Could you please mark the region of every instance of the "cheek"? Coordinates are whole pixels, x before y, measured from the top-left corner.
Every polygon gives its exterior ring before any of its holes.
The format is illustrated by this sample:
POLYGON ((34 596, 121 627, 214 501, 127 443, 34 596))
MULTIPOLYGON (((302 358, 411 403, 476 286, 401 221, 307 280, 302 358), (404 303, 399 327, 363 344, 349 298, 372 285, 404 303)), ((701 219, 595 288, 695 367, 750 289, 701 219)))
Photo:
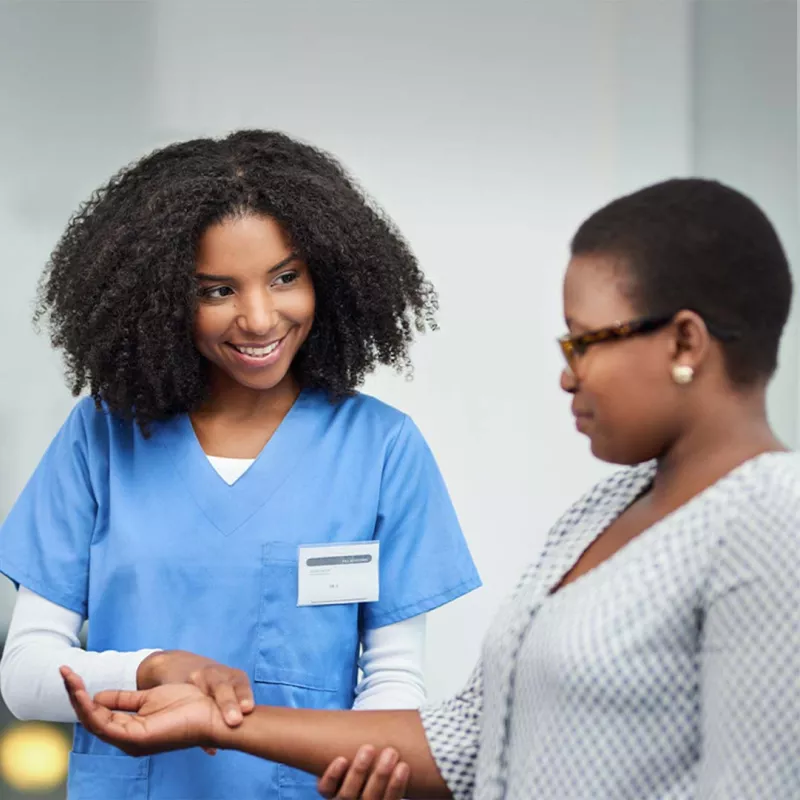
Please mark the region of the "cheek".
POLYGON ((653 457, 664 429, 664 419, 669 416, 666 405, 669 395, 669 385, 658 365, 648 361, 618 358, 598 360, 588 366, 578 391, 582 401, 594 415, 590 436, 595 455, 606 460, 622 463, 638 463, 653 457))
POLYGON ((229 325, 230 320, 221 307, 215 308, 205 306, 201 306, 195 311, 194 328, 194 337, 196 346, 202 351, 204 347, 204 343, 209 343, 213 340, 217 339, 222 335, 229 325))
POLYGON ((305 329, 310 329, 314 319, 316 302, 313 288, 309 285, 286 299, 286 302, 283 308, 283 314, 300 326, 305 329))
POLYGON ((649 346, 649 341, 630 341, 616 348, 612 346, 602 350, 598 348, 587 360, 581 375, 581 390, 593 398, 607 410, 620 409, 623 413, 636 415, 636 413, 658 403, 670 386, 669 363, 658 349, 649 346))
POLYGON ((634 410, 639 406, 647 403, 660 393, 661 383, 654 370, 645 365, 630 366, 620 370, 604 370, 595 375, 591 375, 589 380, 585 382, 585 389, 603 405, 626 409, 630 411, 634 410))

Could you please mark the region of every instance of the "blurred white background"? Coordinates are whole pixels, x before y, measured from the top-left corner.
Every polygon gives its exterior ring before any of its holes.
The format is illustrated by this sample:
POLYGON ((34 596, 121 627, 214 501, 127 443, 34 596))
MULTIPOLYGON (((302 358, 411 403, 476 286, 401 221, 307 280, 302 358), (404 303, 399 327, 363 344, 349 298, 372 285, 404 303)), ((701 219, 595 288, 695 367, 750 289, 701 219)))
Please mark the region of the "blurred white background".
MULTIPOLYGON (((294 2, 0 2, 0 281, 5 297, 0 320, 6 355, 0 363, 0 521, 6 513, 72 404, 57 357, 30 325, 31 306, 40 270, 74 207, 121 165, 171 141, 246 127, 278 128, 334 152, 397 221, 441 294, 440 330, 416 345, 414 382, 382 372, 364 388, 411 413, 426 435, 440 463, 485 583, 483 589, 433 614, 429 629, 428 682, 434 700, 458 688, 472 666, 495 607, 540 546, 547 529, 562 509, 608 468, 594 461, 574 428, 558 383, 560 359, 554 340, 562 331, 560 284, 570 236, 585 215, 616 195, 666 177, 695 174, 719 178, 754 196, 776 224, 795 267, 799 266, 797 4, 791 0, 490 0, 456 3, 445 0, 298 0, 294 2)), ((797 443, 800 412, 798 329, 793 317, 770 400, 774 425, 791 446, 797 443)), ((14 589, 4 581, 0 595, 0 623, 7 623, 14 589)))

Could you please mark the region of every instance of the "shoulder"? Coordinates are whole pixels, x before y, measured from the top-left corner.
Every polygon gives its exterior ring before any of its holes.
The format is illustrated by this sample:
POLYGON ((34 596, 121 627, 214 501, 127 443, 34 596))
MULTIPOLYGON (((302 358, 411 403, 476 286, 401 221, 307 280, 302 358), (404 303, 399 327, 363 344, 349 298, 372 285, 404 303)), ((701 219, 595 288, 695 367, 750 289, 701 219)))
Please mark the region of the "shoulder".
POLYGON ((374 454, 385 466, 391 469, 414 470, 438 470, 435 456, 427 440, 413 419, 406 413, 370 395, 357 393, 335 403, 332 421, 328 429, 333 441, 338 442, 342 452, 357 453, 361 460, 368 453, 374 454))
POLYGON ((715 545, 718 550, 740 559, 756 560, 766 563, 790 562, 800 556, 800 456, 795 453, 770 453, 758 457, 740 466, 719 483, 718 501, 727 508, 726 521, 715 545))
POLYGON ((335 402, 335 406, 341 411, 357 417, 365 421, 374 420, 383 422, 390 425, 402 424, 407 416, 404 412, 377 398, 368 394, 356 392, 335 402))
POLYGON ((66 444, 84 451, 90 457, 97 454, 105 454, 112 450, 129 448, 132 440, 139 435, 135 422, 131 419, 125 419, 110 411, 106 405, 102 403, 98 406, 92 397, 83 397, 74 406, 62 427, 59 437, 66 444))
POLYGON ((69 443, 90 445, 99 434, 102 438, 102 431, 106 424, 105 417, 107 413, 104 409, 97 409, 94 399, 90 397, 83 397, 75 403, 62 426, 59 437, 67 439, 69 443))
POLYGON ((764 454, 748 461, 729 474, 730 491, 731 497, 738 498, 740 505, 745 506, 749 503, 740 502, 746 498, 748 502, 753 501, 760 505, 777 501, 794 506, 800 502, 800 454, 793 452, 774 452, 764 454))
POLYGON ((83 427, 89 434, 113 431, 134 431, 135 425, 133 419, 126 419, 111 411, 103 401, 98 405, 92 397, 82 397, 73 408, 69 418, 75 419, 75 423, 83 427))
POLYGON ((399 438, 422 438, 421 434, 411 418, 400 410, 370 395, 362 393, 355 393, 333 403, 334 409, 334 418, 348 427, 372 438, 380 438, 390 445, 399 438))
POLYGON ((92 423, 94 416, 98 411, 94 399, 88 396, 84 396, 77 400, 70 412, 67 418, 67 422, 84 427, 88 424, 92 423))

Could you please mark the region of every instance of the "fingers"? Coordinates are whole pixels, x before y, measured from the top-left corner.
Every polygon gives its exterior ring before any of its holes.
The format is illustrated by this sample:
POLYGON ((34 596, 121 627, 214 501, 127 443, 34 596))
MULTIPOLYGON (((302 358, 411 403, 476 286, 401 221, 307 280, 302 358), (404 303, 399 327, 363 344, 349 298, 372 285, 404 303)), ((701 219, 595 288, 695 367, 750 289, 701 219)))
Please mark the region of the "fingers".
POLYGON ((326 798, 333 798, 336 796, 338 789, 346 774, 350 763, 346 758, 340 757, 331 762, 325 772, 318 780, 317 787, 319 794, 326 798))
POLYGON ((59 670, 65 683, 67 689, 71 696, 78 691, 86 691, 83 681, 79 675, 66 666, 61 666, 59 670))
POLYGON ((243 714, 247 714, 253 711, 255 707, 255 700, 251 685, 248 676, 240 670, 235 670, 234 687, 240 708, 243 714))
POLYGON ((147 692, 104 692, 97 696, 108 703, 108 706, 91 699, 81 678, 67 667, 61 667, 60 671, 73 708, 79 721, 84 728, 102 740, 111 743, 130 755, 142 755, 138 743, 146 733, 141 723, 135 724, 136 718, 125 711, 111 710, 116 707, 127 708, 135 711, 143 702, 142 696, 147 692))
POLYGON ((231 727, 235 727, 241 724, 243 720, 243 715, 233 686, 227 683, 217 683, 211 687, 210 693, 220 709, 227 724, 231 727))
POLYGON ((87 713, 86 705, 89 704, 88 711, 91 711, 91 702, 82 679, 68 667, 62 666, 60 670, 70 702, 78 718, 81 722, 87 713))
POLYGON ((325 797, 343 800, 401 800, 407 788, 409 773, 408 766, 400 761, 398 753, 392 748, 384 749, 377 758, 375 748, 366 744, 358 751, 351 766, 346 758, 339 758, 332 762, 318 782, 318 792, 325 797))
POLYGON ((107 690, 98 693, 94 699, 96 703, 109 709, 114 710, 128 712, 138 712, 141 708, 146 699, 147 695, 146 690, 129 691, 115 690, 107 690))
POLYGON ((107 728, 113 721, 113 712, 108 708, 93 701, 89 695, 81 678, 68 667, 61 667, 60 670, 73 708, 81 724, 90 731, 96 732, 107 728))
POLYGON ((229 727, 235 727, 241 724, 243 720, 243 714, 252 711, 255 705, 248 678, 242 671, 232 669, 211 667, 192 673, 189 678, 189 682, 214 699, 222 714, 224 720, 229 727))
POLYGON ((391 748, 387 748, 381 752, 369 777, 365 786, 359 796, 365 800, 382 800, 385 796, 389 782, 395 768, 399 761, 399 754, 391 748))
POLYGON ((58 668, 65 683, 75 687, 84 689, 86 688, 83 684, 83 680, 77 672, 73 672, 69 667, 64 666, 58 668))
POLYGON ((84 683, 80 677, 68 667, 62 666, 60 671, 71 702, 77 713, 102 714, 101 709, 134 712, 139 711, 146 697, 146 693, 142 691, 132 691, 110 690, 98 693, 93 701, 89 696, 84 683))
POLYGON ((383 800, 401 800, 406 797, 410 778, 410 768, 406 762, 399 762, 394 768, 383 796, 383 800))
POLYGON ((96 708, 96 704, 92 700, 89 695, 81 678, 68 667, 61 667, 60 670, 72 706, 79 718, 84 719, 91 719, 95 714, 100 714, 104 711, 108 713, 108 709, 100 708, 96 708))
POLYGON ((376 756, 375 748, 370 745, 365 745, 360 748, 352 762, 335 794, 336 799, 348 800, 362 797, 362 790, 368 778, 369 771, 375 760, 376 756))
POLYGON ((337 797, 344 798, 360 798, 370 770, 376 758, 376 750, 371 746, 367 745, 360 748, 353 761, 337 794, 337 797))

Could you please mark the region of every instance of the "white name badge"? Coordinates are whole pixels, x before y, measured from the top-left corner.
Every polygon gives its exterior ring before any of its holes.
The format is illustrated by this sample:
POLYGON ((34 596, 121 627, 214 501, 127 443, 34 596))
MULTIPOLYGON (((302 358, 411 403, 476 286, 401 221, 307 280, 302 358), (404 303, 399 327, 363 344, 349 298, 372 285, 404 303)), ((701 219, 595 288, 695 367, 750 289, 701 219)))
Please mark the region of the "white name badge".
POLYGON ((324 605, 369 602, 376 602, 379 598, 379 541, 359 542, 361 543, 300 546, 298 552, 298 606, 324 605))

